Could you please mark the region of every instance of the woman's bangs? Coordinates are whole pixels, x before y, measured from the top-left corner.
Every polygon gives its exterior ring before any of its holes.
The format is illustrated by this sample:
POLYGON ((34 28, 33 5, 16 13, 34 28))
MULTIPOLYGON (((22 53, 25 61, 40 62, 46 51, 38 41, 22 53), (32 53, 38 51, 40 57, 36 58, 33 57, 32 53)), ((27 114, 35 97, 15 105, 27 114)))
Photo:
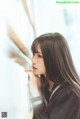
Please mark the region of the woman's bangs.
POLYGON ((31 52, 32 50, 33 54, 37 52, 38 50, 38 42, 36 42, 34 41, 31 47, 31 52))

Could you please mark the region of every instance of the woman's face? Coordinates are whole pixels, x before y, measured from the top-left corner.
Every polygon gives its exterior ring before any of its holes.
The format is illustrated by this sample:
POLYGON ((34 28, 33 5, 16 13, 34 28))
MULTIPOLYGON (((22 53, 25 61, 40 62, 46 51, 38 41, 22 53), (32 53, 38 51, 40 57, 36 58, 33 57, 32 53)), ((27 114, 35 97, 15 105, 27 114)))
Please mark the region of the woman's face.
POLYGON ((44 74, 42 75, 46 76, 46 71, 45 67, 42 53, 39 45, 38 46, 36 53, 34 53, 32 59, 32 63, 33 73, 38 76, 39 75, 44 74))

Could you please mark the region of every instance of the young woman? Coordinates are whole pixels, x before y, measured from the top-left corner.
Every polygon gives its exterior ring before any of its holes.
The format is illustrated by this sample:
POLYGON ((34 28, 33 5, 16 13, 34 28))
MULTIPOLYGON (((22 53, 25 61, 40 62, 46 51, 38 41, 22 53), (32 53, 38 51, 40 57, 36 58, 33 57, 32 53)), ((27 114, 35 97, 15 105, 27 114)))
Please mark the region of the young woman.
POLYGON ((30 80, 33 80, 33 78, 39 77, 40 85, 40 89, 43 101, 43 106, 41 106, 39 110, 35 111, 34 110, 33 118, 31 119, 80 119, 80 80, 75 69, 68 46, 68 45, 64 37, 59 33, 48 33, 40 36, 33 41, 32 48, 33 55, 32 62, 32 71, 29 72, 30 78, 30 80))

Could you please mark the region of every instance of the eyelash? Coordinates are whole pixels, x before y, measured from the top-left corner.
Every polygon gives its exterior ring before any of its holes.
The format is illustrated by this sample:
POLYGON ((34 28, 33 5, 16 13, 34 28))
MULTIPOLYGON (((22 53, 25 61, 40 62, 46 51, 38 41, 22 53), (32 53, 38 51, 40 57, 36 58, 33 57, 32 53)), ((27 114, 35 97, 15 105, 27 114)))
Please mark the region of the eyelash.
MULTIPOLYGON (((40 58, 44 57, 42 55, 38 54, 36 55, 40 58)), ((35 56, 35 53, 32 55, 35 56)))
POLYGON ((41 57, 43 56, 38 54, 38 57, 43 58, 41 57))

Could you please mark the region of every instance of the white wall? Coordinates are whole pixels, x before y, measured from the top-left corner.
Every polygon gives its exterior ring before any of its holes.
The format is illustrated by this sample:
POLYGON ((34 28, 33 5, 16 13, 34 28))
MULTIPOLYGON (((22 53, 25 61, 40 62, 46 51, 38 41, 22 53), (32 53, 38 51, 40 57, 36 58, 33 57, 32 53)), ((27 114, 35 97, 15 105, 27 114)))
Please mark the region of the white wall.
MULTIPOLYGON (((22 3, 17 1, 18 0, 10 0, 4 1, 6 0, 0 0, 0 119, 1 117, 1 112, 7 112, 7 119, 27 119, 27 115, 29 110, 29 97, 27 83, 27 75, 25 72, 25 67, 23 67, 16 63, 11 59, 8 56, 9 51, 17 52, 15 53, 17 54, 21 54, 20 50, 11 42, 8 36, 7 31, 8 25, 10 25, 16 33, 19 38, 20 38, 22 42, 27 48, 30 47, 30 36, 29 36, 32 32, 30 32, 30 28, 30 24, 23 8, 22 3), (29 35, 29 31, 30 33, 29 35)), ((33 38, 33 33, 32 36, 33 38)))

